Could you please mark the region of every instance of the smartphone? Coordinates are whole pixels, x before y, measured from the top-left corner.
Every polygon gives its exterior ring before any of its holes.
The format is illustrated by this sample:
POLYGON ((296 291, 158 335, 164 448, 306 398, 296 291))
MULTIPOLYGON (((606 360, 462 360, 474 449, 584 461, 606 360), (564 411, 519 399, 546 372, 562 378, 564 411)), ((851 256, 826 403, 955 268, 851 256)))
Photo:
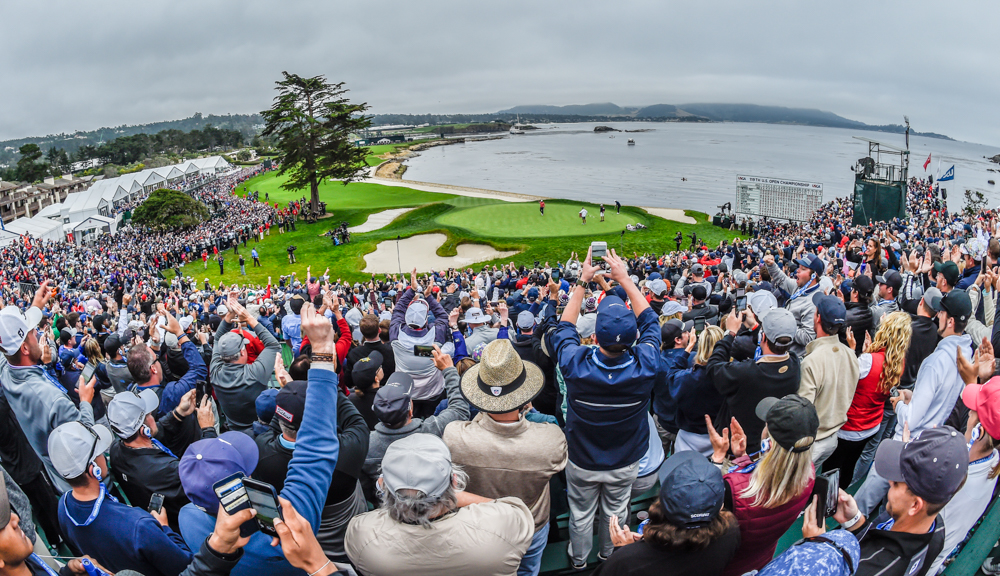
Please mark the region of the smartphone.
POLYGON ((826 518, 831 517, 835 514, 837 508, 839 497, 839 469, 835 469, 816 476, 814 485, 813 494, 819 496, 816 516, 817 522, 817 526, 825 526, 826 518))
POLYGON ((555 282, 559 282, 560 280, 560 270, 557 268, 553 268, 551 274, 551 280, 555 282))
POLYGON ((207 392, 207 382, 203 380, 196 381, 196 409, 201 406, 203 398, 204 398, 207 392))
POLYGON ((745 288, 737 288, 736 293, 736 295, 737 299, 741 299, 745 297, 745 288))
POLYGON ((696 332, 700 334, 705 328, 706 324, 706 320, 703 316, 702 318, 698 318, 694 319, 694 328, 696 332))
POLYGON ((164 499, 164 495, 159 493, 154 493, 151 497, 150 502, 147 509, 148 512, 161 512, 163 507, 164 499))
POLYGON ((96 369, 95 365, 89 362, 84 366, 81 374, 84 382, 88 383, 93 376, 96 369))
POLYGON ((434 347, 429 345, 414 345, 414 356, 421 357, 433 357, 434 347))
POLYGON ((256 521, 261 532, 273 536, 278 536, 273 524, 275 519, 283 519, 277 493, 272 485, 250 478, 243 478, 242 483, 250 503, 256 514, 256 521))
MULTIPOLYGON (((252 507, 242 482, 245 476, 242 472, 237 472, 214 484, 213 488, 225 511, 231 515, 241 510, 252 507)), ((248 537, 258 531, 257 522, 249 521, 241 525, 240 533, 242 537, 248 537)))
POLYGON ((601 260, 606 256, 607 252, 607 243, 603 241, 595 241, 591 243, 591 255, 592 261, 601 260))

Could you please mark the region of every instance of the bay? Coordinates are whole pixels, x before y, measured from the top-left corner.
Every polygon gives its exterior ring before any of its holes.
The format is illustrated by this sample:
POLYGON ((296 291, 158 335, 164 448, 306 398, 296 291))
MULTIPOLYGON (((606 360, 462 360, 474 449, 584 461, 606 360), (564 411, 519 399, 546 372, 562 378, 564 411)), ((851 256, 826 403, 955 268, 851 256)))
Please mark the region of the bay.
MULTIPOLYGON (((746 123, 650 123, 625 122, 606 124, 624 132, 594 133, 595 123, 544 125, 523 135, 432 148, 409 160, 405 179, 609 204, 617 200, 629 205, 691 209, 715 214, 718 205, 735 201, 737 174, 823 183, 825 201, 853 194, 854 173, 849 168, 868 153, 867 143, 851 138, 856 135, 903 148, 904 135, 847 129, 746 123), (630 137, 637 142, 633 147, 626 144, 630 137), (629 134, 623 130, 650 130, 629 134)), ((983 158, 1000 153, 1000 148, 979 144, 911 136, 910 176, 925 177, 956 165, 954 181, 944 183, 952 210, 962 208, 965 188, 983 191, 993 208, 1000 200, 1000 191, 987 180, 998 180, 1000 166, 983 158), (922 165, 930 152, 933 161, 925 172, 922 165)))

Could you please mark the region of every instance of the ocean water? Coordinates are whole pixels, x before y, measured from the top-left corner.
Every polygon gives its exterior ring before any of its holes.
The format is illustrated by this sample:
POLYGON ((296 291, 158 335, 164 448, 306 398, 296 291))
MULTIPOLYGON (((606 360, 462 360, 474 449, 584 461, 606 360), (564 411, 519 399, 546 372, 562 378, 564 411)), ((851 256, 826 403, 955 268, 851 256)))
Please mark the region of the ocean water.
MULTIPOLYGON (((409 161, 406 179, 560 198, 657 207, 695 209, 712 214, 725 202, 735 203, 737 174, 823 183, 825 200, 852 195, 854 174, 849 168, 868 153, 868 144, 851 137, 860 136, 903 148, 904 135, 832 128, 742 123, 613 123, 607 125, 624 130, 651 130, 637 133, 593 133, 594 123, 541 125, 539 130, 506 138, 431 148, 409 161), (626 144, 630 137, 637 141, 633 147, 626 144)), ((1000 147, 911 136, 910 175, 920 177, 945 171, 954 163, 956 180, 944 183, 951 209, 961 209, 964 189, 982 190, 992 207, 1000 204, 1000 185, 987 184, 990 179, 1000 181, 1000 173, 986 171, 990 168, 1000 170, 1000 166, 983 158, 1000 153, 1000 147), (922 166, 929 153, 933 156, 926 172, 922 166)))

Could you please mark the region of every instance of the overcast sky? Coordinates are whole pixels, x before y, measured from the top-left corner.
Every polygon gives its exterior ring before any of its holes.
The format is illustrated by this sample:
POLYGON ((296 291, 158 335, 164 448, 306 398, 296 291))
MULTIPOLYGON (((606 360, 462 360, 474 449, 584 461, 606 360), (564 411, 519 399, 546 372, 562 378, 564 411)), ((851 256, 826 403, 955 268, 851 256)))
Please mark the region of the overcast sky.
POLYGON ((63 1, 3 1, 0 107, 0 139, 181 118, 194 114, 254 113, 270 106, 275 81, 283 70, 346 82, 352 99, 369 103, 375 113, 486 113, 520 104, 575 104, 610 101, 620 105, 698 102, 724 102, 818 108, 869 123, 900 123, 907 113, 915 130, 940 132, 961 140, 1000 145, 1000 72, 995 25, 1000 15, 1000 1, 844 1, 831 2, 716 0, 710 2, 616 1, 389 2, 293 1, 63 1))

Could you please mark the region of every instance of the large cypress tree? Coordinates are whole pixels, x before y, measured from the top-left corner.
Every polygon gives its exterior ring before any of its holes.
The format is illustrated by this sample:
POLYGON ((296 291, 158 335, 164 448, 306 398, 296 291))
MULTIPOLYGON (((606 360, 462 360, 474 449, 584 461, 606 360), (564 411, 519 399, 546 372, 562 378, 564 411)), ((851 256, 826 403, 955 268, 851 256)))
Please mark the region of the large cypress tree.
POLYGON ((338 178, 345 184, 361 177, 366 167, 365 161, 366 151, 350 142, 350 134, 359 132, 370 126, 370 119, 363 114, 368 108, 367 103, 353 104, 344 96, 348 90, 343 87, 344 83, 331 84, 322 76, 306 78, 283 71, 284 79, 276 82, 278 93, 271 108, 261 113, 266 123, 262 136, 275 138, 275 145, 279 152, 280 174, 290 173, 290 178, 281 186, 291 191, 309 186, 312 212, 319 209, 319 183, 326 178, 338 178))

